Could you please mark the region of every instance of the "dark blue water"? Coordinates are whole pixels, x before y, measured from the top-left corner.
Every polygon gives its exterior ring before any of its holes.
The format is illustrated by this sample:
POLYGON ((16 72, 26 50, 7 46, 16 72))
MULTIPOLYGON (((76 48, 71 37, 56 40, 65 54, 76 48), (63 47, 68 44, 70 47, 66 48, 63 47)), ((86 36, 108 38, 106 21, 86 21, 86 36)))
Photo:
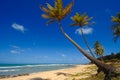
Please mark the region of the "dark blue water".
POLYGON ((24 74, 29 73, 40 72, 54 70, 68 68, 73 67, 76 65, 74 64, 0 64, 0 75, 13 75, 24 74))

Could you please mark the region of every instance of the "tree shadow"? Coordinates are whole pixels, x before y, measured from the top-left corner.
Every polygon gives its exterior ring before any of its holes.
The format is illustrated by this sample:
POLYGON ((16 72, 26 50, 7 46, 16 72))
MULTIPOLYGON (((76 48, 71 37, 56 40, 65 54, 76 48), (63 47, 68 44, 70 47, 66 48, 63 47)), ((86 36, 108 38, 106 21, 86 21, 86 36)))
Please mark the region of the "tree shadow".
POLYGON ((57 76, 61 75, 66 76, 70 76, 72 74, 66 73, 59 72, 55 74, 57 74, 57 76))
POLYGON ((40 77, 36 78, 29 79, 32 80, 51 80, 49 79, 38 78, 40 77))

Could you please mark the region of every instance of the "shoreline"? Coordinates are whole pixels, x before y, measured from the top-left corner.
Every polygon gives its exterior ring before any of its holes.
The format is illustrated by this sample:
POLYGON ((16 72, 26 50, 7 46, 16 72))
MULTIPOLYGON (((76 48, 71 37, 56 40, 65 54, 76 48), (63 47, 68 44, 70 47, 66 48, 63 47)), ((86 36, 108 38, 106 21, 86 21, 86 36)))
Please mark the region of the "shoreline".
MULTIPOLYGON (((87 68, 91 67, 96 65, 91 64, 87 64, 85 65, 76 65, 75 67, 62 69, 54 70, 46 71, 42 72, 38 72, 32 73, 22 74, 10 76, 4 76, 2 77, 4 78, 0 77, 0 80, 64 80, 65 79, 72 80, 67 78, 70 78, 76 77, 81 78, 85 78, 90 76, 88 75, 75 76, 77 75, 75 74, 79 75, 77 74, 81 74, 85 73, 84 74, 92 71, 87 68)), ((97 73, 93 71, 91 74, 94 74, 97 73)))

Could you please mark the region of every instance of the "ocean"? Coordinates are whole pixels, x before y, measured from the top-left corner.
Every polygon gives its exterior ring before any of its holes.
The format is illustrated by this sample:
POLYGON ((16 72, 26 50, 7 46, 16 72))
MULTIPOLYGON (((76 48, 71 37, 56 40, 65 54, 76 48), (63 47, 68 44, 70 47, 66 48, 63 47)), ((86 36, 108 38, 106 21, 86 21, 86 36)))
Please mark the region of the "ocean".
POLYGON ((38 72, 48 71, 52 70, 56 70, 61 69, 74 67, 76 64, 0 64, 0 75, 7 75, 5 76, 9 75, 13 75, 26 74, 38 72))

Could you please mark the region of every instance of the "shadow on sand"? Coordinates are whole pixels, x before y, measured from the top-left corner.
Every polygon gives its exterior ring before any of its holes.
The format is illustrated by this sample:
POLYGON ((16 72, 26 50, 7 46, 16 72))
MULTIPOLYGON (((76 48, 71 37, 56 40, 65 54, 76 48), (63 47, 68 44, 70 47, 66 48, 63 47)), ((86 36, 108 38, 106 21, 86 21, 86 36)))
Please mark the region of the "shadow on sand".
POLYGON ((40 77, 36 78, 29 79, 32 80, 51 80, 49 79, 38 78, 40 77))
POLYGON ((57 74, 57 76, 61 75, 66 76, 70 76, 71 74, 59 72, 55 74, 57 74))

